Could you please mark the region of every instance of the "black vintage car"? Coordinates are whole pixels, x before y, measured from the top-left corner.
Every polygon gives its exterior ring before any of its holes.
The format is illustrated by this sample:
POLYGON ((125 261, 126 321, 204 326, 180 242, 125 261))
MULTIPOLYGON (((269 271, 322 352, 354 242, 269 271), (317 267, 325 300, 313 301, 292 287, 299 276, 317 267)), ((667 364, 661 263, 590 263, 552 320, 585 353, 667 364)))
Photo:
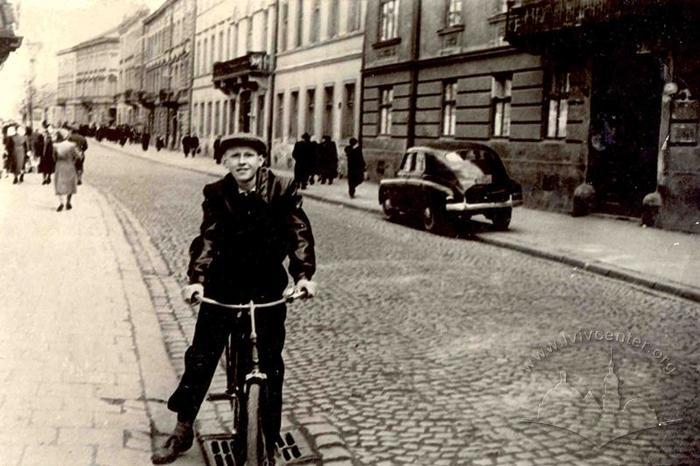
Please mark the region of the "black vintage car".
POLYGON ((465 143, 454 149, 439 149, 428 147, 412 147, 405 154, 396 177, 382 180, 379 189, 379 201, 387 218, 392 219, 402 214, 420 218, 425 229, 432 232, 443 232, 452 220, 465 220, 474 215, 482 214, 492 221, 497 229, 504 230, 509 227, 513 207, 522 204, 522 187, 510 178, 498 154, 489 146, 476 143, 465 143))

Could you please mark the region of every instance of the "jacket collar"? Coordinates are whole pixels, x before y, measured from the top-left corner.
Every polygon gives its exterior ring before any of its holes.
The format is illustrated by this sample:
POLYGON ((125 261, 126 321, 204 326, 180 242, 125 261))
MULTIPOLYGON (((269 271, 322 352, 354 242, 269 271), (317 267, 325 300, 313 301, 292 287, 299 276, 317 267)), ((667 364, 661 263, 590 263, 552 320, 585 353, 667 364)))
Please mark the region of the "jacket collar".
MULTIPOLYGON (((256 178, 256 182, 254 190, 268 205, 271 201, 271 190, 270 188, 274 179, 274 175, 270 170, 265 167, 261 167, 258 171, 256 178)), ((239 195, 239 188, 232 174, 228 173, 224 178, 224 199, 227 207, 231 212, 235 211, 234 206, 239 195)))

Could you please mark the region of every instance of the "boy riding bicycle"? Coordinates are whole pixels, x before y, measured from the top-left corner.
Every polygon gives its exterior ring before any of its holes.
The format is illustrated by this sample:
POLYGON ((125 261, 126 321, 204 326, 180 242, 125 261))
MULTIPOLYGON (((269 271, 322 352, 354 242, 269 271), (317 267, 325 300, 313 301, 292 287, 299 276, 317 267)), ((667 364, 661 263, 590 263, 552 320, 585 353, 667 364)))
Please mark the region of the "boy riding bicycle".
MULTIPOLYGON (((190 303, 196 293, 224 303, 264 302, 279 299, 289 282, 282 262, 289 257, 288 270, 298 289, 303 290, 310 296, 314 296, 316 285, 311 279, 315 271, 314 241, 309 221, 301 207, 302 201, 292 180, 280 177, 263 167, 266 145, 259 137, 240 133, 221 140, 222 163, 230 171, 224 178, 204 187, 203 218, 199 233, 190 246, 189 283, 183 290, 183 298, 190 303)), ((185 354, 185 371, 177 388, 168 401, 168 408, 177 413, 177 426, 165 443, 152 456, 153 464, 165 464, 173 461, 193 444, 193 423, 206 394, 229 334, 233 331, 246 331, 236 328, 236 318, 230 313, 223 313, 206 303, 201 303, 192 344, 185 354)), ((281 355, 285 336, 286 306, 282 304, 261 314, 257 324, 261 368, 268 376, 267 418, 263 427, 272 449, 280 431, 284 367, 281 355)))

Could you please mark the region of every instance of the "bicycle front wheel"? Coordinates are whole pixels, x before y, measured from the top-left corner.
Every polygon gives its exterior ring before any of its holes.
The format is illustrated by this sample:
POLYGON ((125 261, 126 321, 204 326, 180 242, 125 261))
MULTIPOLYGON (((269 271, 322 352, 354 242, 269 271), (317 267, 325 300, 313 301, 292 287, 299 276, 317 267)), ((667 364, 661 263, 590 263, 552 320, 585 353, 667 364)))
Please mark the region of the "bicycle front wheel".
POLYGON ((246 452, 246 466, 266 466, 268 463, 267 449, 262 426, 262 402, 261 385, 254 383, 249 386, 248 396, 246 405, 247 409, 246 452))

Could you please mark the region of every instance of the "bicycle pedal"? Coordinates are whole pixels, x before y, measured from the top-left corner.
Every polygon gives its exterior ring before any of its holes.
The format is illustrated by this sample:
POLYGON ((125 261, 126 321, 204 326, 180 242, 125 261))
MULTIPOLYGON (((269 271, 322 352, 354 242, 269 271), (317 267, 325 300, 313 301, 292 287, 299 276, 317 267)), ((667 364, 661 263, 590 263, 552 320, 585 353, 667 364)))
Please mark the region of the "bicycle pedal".
POLYGON ((225 393, 212 393, 207 396, 207 401, 211 402, 228 401, 232 401, 236 399, 236 395, 234 394, 230 394, 223 392, 225 393))

